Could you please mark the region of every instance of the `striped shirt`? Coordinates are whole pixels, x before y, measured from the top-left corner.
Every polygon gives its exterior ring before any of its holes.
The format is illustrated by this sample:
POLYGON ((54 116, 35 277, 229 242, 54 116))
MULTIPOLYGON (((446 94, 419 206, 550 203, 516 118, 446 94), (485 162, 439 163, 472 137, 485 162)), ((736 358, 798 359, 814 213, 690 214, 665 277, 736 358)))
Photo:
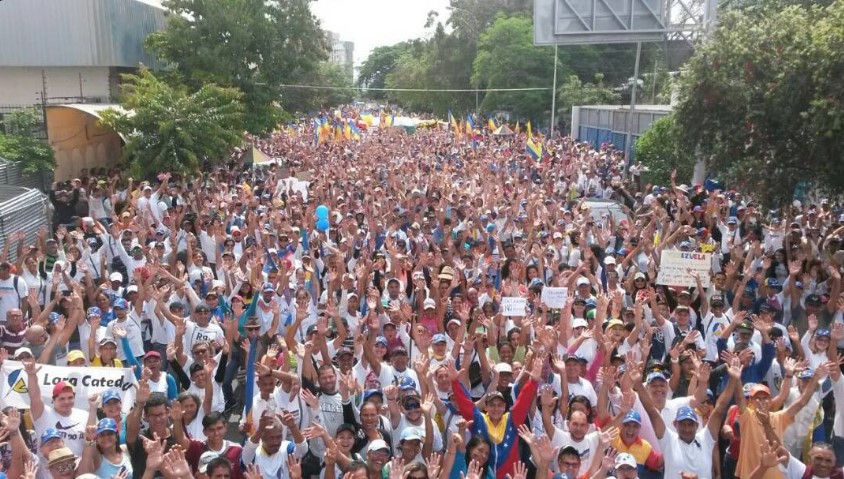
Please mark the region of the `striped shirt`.
POLYGON ((10 357, 13 357, 17 349, 23 346, 26 330, 25 326, 20 332, 14 333, 4 326, 0 326, 0 346, 6 349, 10 357))

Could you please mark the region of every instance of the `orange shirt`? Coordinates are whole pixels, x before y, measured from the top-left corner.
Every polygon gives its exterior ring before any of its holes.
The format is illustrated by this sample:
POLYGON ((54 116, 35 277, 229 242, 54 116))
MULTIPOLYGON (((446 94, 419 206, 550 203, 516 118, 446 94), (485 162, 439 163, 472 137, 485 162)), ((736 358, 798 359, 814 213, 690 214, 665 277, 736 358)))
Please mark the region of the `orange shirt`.
MULTIPOLYGON (((748 406, 741 414, 739 419, 741 439, 741 443, 736 471, 736 476, 742 478, 749 477, 761 459, 760 445, 766 440, 764 429, 757 419, 754 408, 748 406)), ((770 421, 773 429, 781 441, 785 429, 793 422, 793 417, 787 416, 783 410, 770 414, 770 421)), ((781 479, 785 476, 777 468, 769 468, 764 475, 762 479, 781 479)))

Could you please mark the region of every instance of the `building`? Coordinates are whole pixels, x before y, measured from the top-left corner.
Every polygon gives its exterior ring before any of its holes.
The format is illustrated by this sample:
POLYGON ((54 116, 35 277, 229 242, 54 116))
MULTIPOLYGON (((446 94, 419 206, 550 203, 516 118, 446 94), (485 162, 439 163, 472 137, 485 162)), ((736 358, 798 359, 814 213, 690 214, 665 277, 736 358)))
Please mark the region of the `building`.
POLYGON ((354 79, 354 43, 349 41, 341 41, 338 33, 327 31, 326 34, 331 50, 330 57, 331 62, 342 67, 346 72, 350 80, 354 79))
POLYGON ((144 41, 149 34, 166 26, 165 10, 157 0, 2 0, 0 7, 0 114, 19 108, 31 106, 44 107, 47 137, 56 152, 57 166, 54 178, 61 180, 73 178, 82 168, 109 167, 119 158, 122 141, 114 132, 105 130, 97 125, 98 114, 106 105, 116 103, 122 74, 136 71, 140 65, 157 68, 156 60, 144 50, 144 41))

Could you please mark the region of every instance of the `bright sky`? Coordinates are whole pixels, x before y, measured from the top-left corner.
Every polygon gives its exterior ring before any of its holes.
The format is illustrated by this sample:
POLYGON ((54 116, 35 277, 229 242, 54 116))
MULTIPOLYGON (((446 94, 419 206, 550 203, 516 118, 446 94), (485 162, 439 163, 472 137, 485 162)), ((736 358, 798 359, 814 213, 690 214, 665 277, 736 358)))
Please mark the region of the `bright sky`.
POLYGON ((428 12, 433 10, 439 13, 442 22, 448 17, 448 0, 317 0, 311 4, 312 12, 320 19, 322 29, 340 34, 340 40, 354 42, 354 54, 356 67, 360 65, 374 48, 424 36, 429 33, 424 27, 428 12))

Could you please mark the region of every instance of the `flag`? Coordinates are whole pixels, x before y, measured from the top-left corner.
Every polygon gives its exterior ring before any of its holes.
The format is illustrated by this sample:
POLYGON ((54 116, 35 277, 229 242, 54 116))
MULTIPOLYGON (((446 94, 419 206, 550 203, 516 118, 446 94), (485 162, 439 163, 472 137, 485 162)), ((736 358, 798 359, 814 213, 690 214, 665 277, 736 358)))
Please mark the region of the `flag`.
POLYGON ((490 132, 494 132, 497 127, 494 120, 491 118, 489 118, 488 121, 488 128, 490 132))
POLYGON ((472 119, 470 114, 467 114, 465 127, 466 129, 467 134, 472 135, 474 130, 474 123, 472 119))
POLYGON ((255 378, 255 360, 257 341, 250 341, 250 348, 247 361, 247 367, 245 381, 245 396, 243 417, 245 418, 245 422, 249 427, 250 431, 247 433, 250 434, 254 430, 255 424, 253 423, 252 410, 254 394, 255 378))
POLYGON ((809 452, 811 449, 813 444, 817 442, 826 442, 824 427, 824 420, 823 407, 822 403, 819 403, 815 412, 812 423, 809 427, 808 435, 806 435, 802 449, 803 453, 803 461, 809 461, 809 452))
POLYGON ((519 122, 518 120, 515 126, 514 130, 516 134, 520 134, 521 130, 521 127, 519 122))
POLYGON ((350 130, 351 135, 353 139, 358 140, 361 138, 361 133, 360 131, 353 121, 349 121, 348 126, 350 130))
POLYGON ((528 121, 527 124, 526 128, 527 130, 527 138, 530 139, 532 138, 532 130, 530 121, 528 121))
POLYGON ((344 130, 344 135, 346 140, 351 140, 352 138, 352 134, 350 124, 351 124, 351 120, 347 120, 343 122, 345 123, 344 130))
POLYGON ((529 154, 534 161, 540 161, 543 156, 543 149, 541 144, 536 142, 532 138, 528 138, 528 140, 525 148, 527 153, 529 154))
POLYGON ((334 140, 337 141, 342 139, 343 137, 342 129, 340 125, 341 124, 336 124, 334 128, 334 140))
POLYGON ((460 128, 459 124, 455 118, 452 114, 450 110, 449 110, 448 114, 449 118, 449 123, 453 129, 455 134, 459 136, 460 134, 460 128))

